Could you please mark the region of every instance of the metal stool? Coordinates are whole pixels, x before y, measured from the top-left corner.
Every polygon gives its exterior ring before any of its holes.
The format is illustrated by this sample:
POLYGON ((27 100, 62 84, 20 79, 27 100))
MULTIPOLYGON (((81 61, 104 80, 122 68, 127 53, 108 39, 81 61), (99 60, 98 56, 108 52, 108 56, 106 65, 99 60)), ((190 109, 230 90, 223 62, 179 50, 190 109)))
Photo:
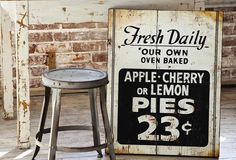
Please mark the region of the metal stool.
POLYGON ((36 157, 39 151, 41 146, 48 146, 48 144, 44 144, 41 142, 43 134, 50 133, 49 149, 48 154, 48 160, 55 160, 56 151, 75 152, 87 152, 96 150, 98 152, 98 156, 102 157, 101 149, 108 147, 109 151, 109 155, 111 160, 115 160, 114 148, 113 144, 112 135, 107 112, 106 105, 106 92, 105 87, 108 82, 107 74, 101 71, 89 69, 68 68, 66 69, 58 69, 52 70, 43 74, 42 78, 42 82, 45 87, 45 95, 41 113, 39 127, 38 131, 36 135, 36 146, 34 154, 32 160, 36 157), (61 89, 88 89, 90 98, 90 103, 92 122, 92 126, 72 125, 74 126, 59 126, 59 119, 61 106, 60 103, 61 93, 61 89), (69 147, 57 146, 57 139, 58 131, 75 130, 82 130, 93 130, 93 136, 94 146, 82 147, 69 147), (98 118, 96 104, 96 88, 99 88, 100 94, 100 104, 106 138, 106 143, 100 145, 100 138, 98 122, 98 118), (49 102, 51 89, 52 91, 52 115, 51 128, 44 129, 49 102))

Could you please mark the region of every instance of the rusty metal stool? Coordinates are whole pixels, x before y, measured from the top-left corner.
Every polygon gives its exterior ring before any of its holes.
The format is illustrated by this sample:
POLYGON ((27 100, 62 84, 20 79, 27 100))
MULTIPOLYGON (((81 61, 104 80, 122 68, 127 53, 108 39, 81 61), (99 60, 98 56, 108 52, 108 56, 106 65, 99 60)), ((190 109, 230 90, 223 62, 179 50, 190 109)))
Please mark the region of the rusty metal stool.
POLYGON ((68 68, 66 69, 58 69, 52 70, 43 74, 42 78, 42 82, 45 87, 45 95, 43 104, 41 114, 38 132, 36 135, 36 146, 34 154, 32 160, 36 157, 39 151, 42 146, 48 146, 48 144, 44 144, 41 142, 43 134, 50 133, 49 149, 48 154, 48 160, 55 160, 56 151, 73 152, 87 152, 96 150, 98 152, 98 156, 102 157, 101 149, 108 147, 110 159, 115 160, 115 156, 113 143, 111 130, 108 117, 106 105, 106 91, 105 87, 108 82, 108 78, 106 73, 101 71, 89 69, 68 68), (61 105, 60 101, 62 89, 86 89, 89 91, 92 126, 75 125, 71 126, 59 126, 59 120, 61 105), (66 131, 68 130, 93 130, 93 136, 94 146, 82 147, 69 147, 57 146, 57 139, 58 131, 66 131), (104 144, 100 144, 100 136, 99 131, 97 110, 96 103, 96 89, 99 88, 100 94, 100 103, 106 139, 106 141, 104 144), (44 129, 46 118, 49 102, 51 90, 52 90, 52 115, 51 128, 44 129))

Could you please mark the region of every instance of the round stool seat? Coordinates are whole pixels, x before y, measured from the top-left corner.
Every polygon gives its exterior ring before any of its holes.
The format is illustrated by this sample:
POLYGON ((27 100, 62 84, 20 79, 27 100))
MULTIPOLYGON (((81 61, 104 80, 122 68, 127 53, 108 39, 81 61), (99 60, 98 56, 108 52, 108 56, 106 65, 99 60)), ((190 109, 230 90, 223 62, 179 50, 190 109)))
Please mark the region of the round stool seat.
POLYGON ((42 82, 44 86, 55 88, 74 89, 82 89, 95 88, 104 85, 108 83, 108 80, 107 73, 101 71, 90 69, 70 68, 62 68, 64 69, 59 69, 51 70, 47 72, 44 73, 42 77, 42 82))

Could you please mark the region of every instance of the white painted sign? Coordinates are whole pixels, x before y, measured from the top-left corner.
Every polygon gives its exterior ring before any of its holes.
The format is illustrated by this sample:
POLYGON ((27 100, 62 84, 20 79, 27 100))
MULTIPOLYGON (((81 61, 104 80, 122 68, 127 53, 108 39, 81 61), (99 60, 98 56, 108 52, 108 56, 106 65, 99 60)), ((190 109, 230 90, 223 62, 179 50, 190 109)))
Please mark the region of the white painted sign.
POLYGON ((108 106, 111 106, 111 120, 113 127, 115 146, 116 153, 172 155, 200 156, 219 157, 219 121, 220 115, 219 111, 220 105, 219 101, 220 97, 220 74, 222 19, 222 14, 218 12, 196 11, 173 11, 139 10, 109 9, 109 41, 108 52, 109 58, 108 62, 110 83, 108 89, 108 106))

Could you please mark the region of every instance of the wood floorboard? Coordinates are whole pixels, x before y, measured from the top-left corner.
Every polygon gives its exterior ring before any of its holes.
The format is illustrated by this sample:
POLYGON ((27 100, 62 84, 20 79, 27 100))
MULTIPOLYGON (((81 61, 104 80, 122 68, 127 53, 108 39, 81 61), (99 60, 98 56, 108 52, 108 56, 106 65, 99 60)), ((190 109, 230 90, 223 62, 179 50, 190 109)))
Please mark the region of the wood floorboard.
MULTIPOLYGON (((31 145, 32 143, 31 149, 27 150, 23 150, 17 149, 16 144, 16 119, 12 120, 4 120, 0 118, 0 160, 12 160, 16 159, 23 160, 30 160, 32 156, 34 147, 34 136, 37 130, 38 126, 38 122, 40 114, 42 101, 42 96, 35 96, 31 98, 31 145)), ((222 88, 221 105, 221 135, 220 156, 219 160, 236 160, 236 88, 222 88)), ((62 96, 62 109, 60 121, 60 125, 78 124, 78 123, 82 124, 89 125, 91 121, 90 118, 90 113, 88 104, 89 101, 86 93, 81 93, 77 94, 67 94, 62 96)), ((60 132, 59 135, 58 145, 75 146, 79 146, 92 145, 92 133, 84 131, 80 132, 76 131, 71 131, 69 132, 60 132)), ((167 156, 146 156, 124 155, 117 155, 117 160, 187 160, 215 160, 215 158, 185 157, 167 156)), ((97 152, 77 153, 71 153, 57 152, 57 160, 107 160, 110 158, 106 155, 102 158, 96 158, 97 152)), ((37 160, 43 160, 47 159, 47 148, 42 148, 37 156, 37 160)), ((46 127, 50 127, 51 112, 51 108, 49 108, 48 116, 47 118, 46 127)), ((49 139, 49 135, 45 135, 43 138, 43 142, 47 143, 49 139)), ((104 141, 104 134, 102 134, 102 141, 104 141)), ((101 115, 99 118, 101 119, 101 115)))

